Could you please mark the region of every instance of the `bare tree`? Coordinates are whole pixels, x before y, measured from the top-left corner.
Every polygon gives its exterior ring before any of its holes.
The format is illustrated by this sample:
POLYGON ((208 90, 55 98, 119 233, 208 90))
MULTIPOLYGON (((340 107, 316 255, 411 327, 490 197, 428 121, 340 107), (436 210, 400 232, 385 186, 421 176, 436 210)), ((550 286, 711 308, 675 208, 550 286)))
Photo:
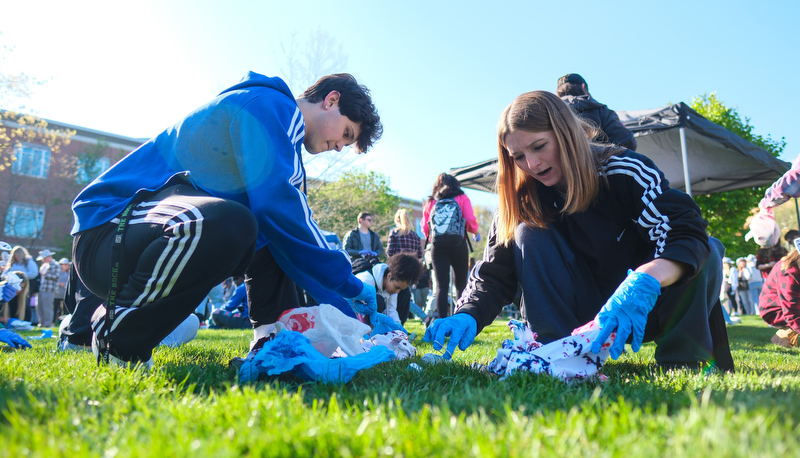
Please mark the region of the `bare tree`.
MULTIPOLYGON (((342 73, 347 66, 348 57, 343 48, 331 34, 322 28, 318 28, 302 39, 294 32, 289 36, 288 41, 281 43, 279 61, 283 62, 280 68, 285 80, 294 94, 299 95, 323 76, 334 73, 342 73)), ((310 181, 315 181, 314 186, 323 186, 325 182, 335 178, 355 164, 359 158, 351 152, 348 147, 339 152, 331 152, 320 155, 313 155, 303 152, 303 159, 310 181)))

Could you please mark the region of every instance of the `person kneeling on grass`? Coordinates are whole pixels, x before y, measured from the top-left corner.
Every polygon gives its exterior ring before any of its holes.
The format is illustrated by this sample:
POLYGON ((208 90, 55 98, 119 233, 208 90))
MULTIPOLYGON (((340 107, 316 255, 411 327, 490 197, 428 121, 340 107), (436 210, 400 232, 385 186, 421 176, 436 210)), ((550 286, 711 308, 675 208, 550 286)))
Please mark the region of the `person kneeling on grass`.
POLYGON ((252 73, 120 160, 80 192, 73 203, 73 271, 104 304, 92 318, 92 349, 99 363, 152 366, 152 351, 166 335, 191 314, 211 289, 230 276, 244 275, 255 341, 264 336, 283 311, 299 306, 297 285, 321 303, 328 303, 355 318, 356 307, 366 313, 376 309, 375 289, 355 278, 347 255, 331 249, 314 219, 304 191, 305 177, 301 146, 312 155, 353 145, 355 151, 364 152, 383 134, 380 119, 368 91, 349 74, 325 75, 296 99, 283 79, 252 73))
MULTIPOLYGON (((385 303, 385 311, 382 312, 393 320, 396 324, 401 325, 401 319, 398 314, 398 308, 409 309, 410 295, 408 289, 409 285, 417 281, 422 273, 423 267, 421 262, 414 253, 400 252, 389 257, 386 263, 378 263, 369 270, 356 274, 356 277, 365 283, 374 286, 378 294, 385 303), (406 304, 398 304, 398 301, 406 301, 406 304)), ((378 310, 382 309, 379 304, 378 310)))
POLYGON ((800 331, 800 251, 800 239, 793 239, 793 250, 779 261, 773 267, 764 283, 759 299, 759 314, 768 325, 779 329, 771 339, 772 343, 787 347, 798 347, 798 338, 800 331))
POLYGON ((623 353, 625 343, 630 340, 632 350, 637 352, 644 341, 656 341, 655 360, 661 367, 698 367, 715 360, 719 369, 734 370, 719 298, 722 278, 722 243, 706 235, 707 224, 689 195, 670 187, 662 172, 646 156, 612 145, 590 143, 592 128, 579 120, 564 102, 550 92, 536 91, 520 95, 503 113, 498 126, 498 165, 497 186, 499 205, 491 226, 483 258, 472 270, 466 290, 457 302, 456 315, 435 321, 425 334, 425 341, 432 342, 434 350, 440 350, 449 336, 445 357, 451 357, 457 346, 463 350, 472 344, 477 333, 495 319, 506 304, 512 303, 519 284, 522 292, 521 302, 531 329, 544 344, 569 336, 573 330, 597 318, 601 331, 591 347, 596 354, 615 330, 616 338, 608 351, 615 360, 623 353))

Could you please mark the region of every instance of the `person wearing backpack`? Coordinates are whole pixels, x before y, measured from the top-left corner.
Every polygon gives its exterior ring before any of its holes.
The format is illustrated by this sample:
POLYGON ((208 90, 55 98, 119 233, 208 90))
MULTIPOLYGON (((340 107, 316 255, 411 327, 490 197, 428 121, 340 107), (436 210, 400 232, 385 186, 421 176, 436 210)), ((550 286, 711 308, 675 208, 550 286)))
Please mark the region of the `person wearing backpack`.
POLYGON ((439 319, 450 315, 450 305, 448 301, 448 293, 450 289, 450 270, 453 270, 455 287, 459 298, 467 284, 469 251, 466 237, 467 232, 474 234, 474 239, 479 242, 478 225, 470 200, 464 192, 458 179, 446 173, 442 173, 436 178, 431 195, 426 201, 423 208, 422 228, 426 238, 426 243, 430 243, 434 277, 436 281, 435 296, 436 311, 439 319))

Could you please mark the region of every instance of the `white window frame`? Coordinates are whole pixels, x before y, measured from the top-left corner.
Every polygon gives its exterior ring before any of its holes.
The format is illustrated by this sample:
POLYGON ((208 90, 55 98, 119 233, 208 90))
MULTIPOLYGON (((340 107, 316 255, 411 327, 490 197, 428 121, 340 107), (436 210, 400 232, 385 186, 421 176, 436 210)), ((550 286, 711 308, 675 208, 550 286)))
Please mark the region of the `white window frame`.
POLYGON ((45 216, 45 207, 41 205, 36 205, 12 201, 8 208, 5 221, 4 231, 6 236, 24 238, 42 238, 45 216))
POLYGON ((76 164, 76 182, 79 184, 88 184, 107 170, 110 166, 110 158, 106 157, 102 157, 98 158, 95 164, 97 170, 93 170, 93 176, 90 176, 85 166, 82 162, 81 157, 79 157, 76 164))
POLYGON ((15 158, 11 168, 12 173, 18 175, 22 175, 45 179, 48 177, 51 158, 51 150, 45 146, 26 143, 15 145, 15 158))

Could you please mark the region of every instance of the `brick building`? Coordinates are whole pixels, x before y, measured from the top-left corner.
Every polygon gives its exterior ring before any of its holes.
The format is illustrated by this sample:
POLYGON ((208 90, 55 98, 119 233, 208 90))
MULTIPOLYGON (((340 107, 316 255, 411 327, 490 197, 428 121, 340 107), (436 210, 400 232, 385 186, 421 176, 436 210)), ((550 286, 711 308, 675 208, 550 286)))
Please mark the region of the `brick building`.
MULTIPOLYGON (((47 129, 74 130, 70 143, 55 153, 42 141, 31 139, 14 147, 15 160, 0 173, 0 239, 14 246, 19 245, 26 247, 34 257, 41 250, 46 248, 57 251, 56 257, 71 257, 71 238, 69 234, 73 222, 71 204, 78 192, 89 182, 125 155, 143 143, 146 139, 137 139, 48 120, 47 129)), ((8 119, 1 120, 5 127, 10 125, 8 119)))

